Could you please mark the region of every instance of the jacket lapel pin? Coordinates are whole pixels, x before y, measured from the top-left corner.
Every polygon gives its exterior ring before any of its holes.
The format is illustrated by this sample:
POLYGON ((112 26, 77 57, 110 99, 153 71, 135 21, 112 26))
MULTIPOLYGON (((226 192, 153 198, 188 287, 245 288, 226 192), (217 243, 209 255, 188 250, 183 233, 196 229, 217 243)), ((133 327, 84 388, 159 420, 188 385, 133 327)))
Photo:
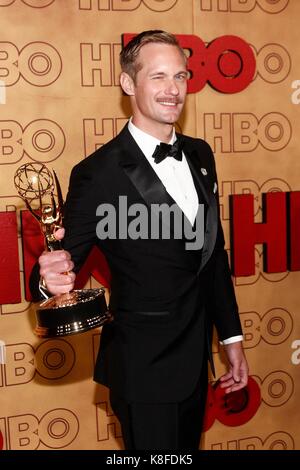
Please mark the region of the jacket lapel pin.
POLYGON ((207 174, 207 170, 205 168, 201 168, 201 171, 204 176, 208 175, 207 174))

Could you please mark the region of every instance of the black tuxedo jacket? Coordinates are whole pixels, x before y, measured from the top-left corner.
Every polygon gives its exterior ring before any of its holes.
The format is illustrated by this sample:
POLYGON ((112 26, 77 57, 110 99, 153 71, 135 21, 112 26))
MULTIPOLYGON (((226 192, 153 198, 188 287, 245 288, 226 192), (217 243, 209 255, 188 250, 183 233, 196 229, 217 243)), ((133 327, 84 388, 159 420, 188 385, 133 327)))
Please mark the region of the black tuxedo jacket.
POLYGON ((220 340, 241 334, 241 329, 219 215, 216 185, 217 179, 212 151, 205 141, 181 135, 184 143, 183 149, 190 167, 199 199, 205 206, 205 233, 203 249, 196 250, 186 250, 186 239, 165 239, 161 236, 155 239, 108 238, 104 240, 97 239, 96 228, 100 218, 96 214, 99 204, 110 204, 115 208, 117 222, 119 218, 119 196, 126 196, 127 207, 140 202, 150 208, 151 204, 175 204, 125 126, 119 135, 73 168, 71 176, 65 211, 64 225, 66 229, 64 248, 70 252, 77 272, 95 243, 106 256, 112 276, 110 307, 114 315, 114 322, 103 326, 100 347, 94 375, 95 380, 108 386, 129 402, 169 402, 182 400, 192 393, 201 371, 203 357, 211 357, 211 345, 212 325, 216 326, 220 340))

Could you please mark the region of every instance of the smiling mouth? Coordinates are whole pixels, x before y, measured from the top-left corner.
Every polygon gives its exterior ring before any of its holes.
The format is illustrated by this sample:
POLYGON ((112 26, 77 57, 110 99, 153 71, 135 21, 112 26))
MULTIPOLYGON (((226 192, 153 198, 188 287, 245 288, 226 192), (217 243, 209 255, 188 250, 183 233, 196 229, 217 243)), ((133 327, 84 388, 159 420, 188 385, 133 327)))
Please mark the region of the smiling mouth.
POLYGON ((159 101, 159 104, 166 106, 176 107, 178 103, 179 102, 163 101, 159 101))

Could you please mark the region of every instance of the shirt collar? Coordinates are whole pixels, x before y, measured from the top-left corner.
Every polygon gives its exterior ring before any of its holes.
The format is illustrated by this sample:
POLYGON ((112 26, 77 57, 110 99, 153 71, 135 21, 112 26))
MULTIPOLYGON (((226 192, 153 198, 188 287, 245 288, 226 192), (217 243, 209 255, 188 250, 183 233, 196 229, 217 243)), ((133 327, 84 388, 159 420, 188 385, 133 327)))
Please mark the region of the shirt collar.
MULTIPOLYGON (((132 118, 129 119, 128 125, 128 129, 134 139, 142 151, 147 157, 152 155, 156 147, 161 141, 158 139, 136 127, 132 122, 132 118)), ((173 128, 173 133, 171 138, 169 142, 172 145, 176 141, 176 137, 175 128, 173 128)))

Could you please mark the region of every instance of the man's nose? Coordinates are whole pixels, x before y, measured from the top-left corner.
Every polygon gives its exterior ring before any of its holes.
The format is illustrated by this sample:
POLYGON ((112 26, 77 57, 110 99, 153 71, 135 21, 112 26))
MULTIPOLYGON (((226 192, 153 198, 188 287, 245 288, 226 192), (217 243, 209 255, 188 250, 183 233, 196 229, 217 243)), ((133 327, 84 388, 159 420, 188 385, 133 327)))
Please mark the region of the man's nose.
POLYGON ((171 94, 175 96, 177 96, 179 93, 179 89, 177 84, 175 80, 174 79, 170 79, 168 83, 166 91, 171 94))

